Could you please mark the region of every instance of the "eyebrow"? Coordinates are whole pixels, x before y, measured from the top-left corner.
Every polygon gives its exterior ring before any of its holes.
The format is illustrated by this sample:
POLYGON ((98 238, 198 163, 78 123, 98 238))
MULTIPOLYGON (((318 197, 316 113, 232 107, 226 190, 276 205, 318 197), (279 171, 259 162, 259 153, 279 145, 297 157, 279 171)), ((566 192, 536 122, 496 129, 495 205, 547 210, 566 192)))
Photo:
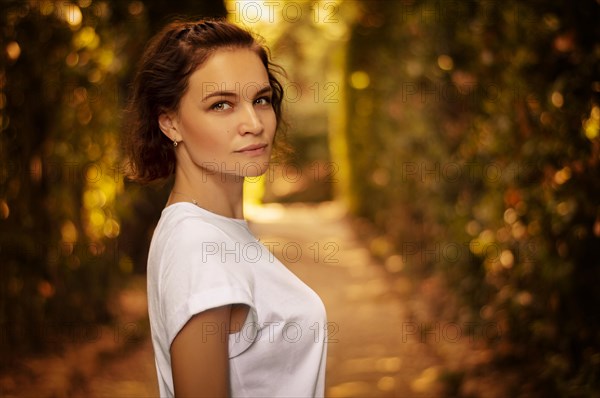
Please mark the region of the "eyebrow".
MULTIPOLYGON (((220 91, 216 91, 209 94, 205 96, 202 100, 203 102, 206 101, 211 98, 216 97, 235 97, 239 96, 237 91, 232 91, 222 90, 220 91)), ((255 95, 255 98, 268 93, 272 93, 272 86, 268 85, 259 90, 255 95)))

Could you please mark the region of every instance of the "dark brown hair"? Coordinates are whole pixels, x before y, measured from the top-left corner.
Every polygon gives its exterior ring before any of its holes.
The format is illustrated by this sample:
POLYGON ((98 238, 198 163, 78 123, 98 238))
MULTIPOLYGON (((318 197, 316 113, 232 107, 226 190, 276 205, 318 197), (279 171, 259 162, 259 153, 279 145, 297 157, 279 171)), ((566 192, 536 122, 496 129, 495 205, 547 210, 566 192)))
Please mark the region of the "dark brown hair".
POLYGON ((276 116, 278 132, 275 139, 281 141, 282 113, 283 88, 275 75, 283 72, 281 68, 271 62, 268 50, 259 40, 249 32, 224 20, 212 19, 191 22, 185 21, 178 21, 170 23, 151 39, 141 58, 133 84, 132 95, 126 113, 126 132, 125 143, 128 160, 127 171, 129 178, 141 183, 146 183, 167 178, 174 173, 176 162, 173 144, 161 131, 158 124, 158 117, 163 112, 177 110, 181 99, 187 89, 190 75, 200 66, 217 50, 225 48, 245 48, 256 52, 266 69, 272 90, 272 105, 276 116))

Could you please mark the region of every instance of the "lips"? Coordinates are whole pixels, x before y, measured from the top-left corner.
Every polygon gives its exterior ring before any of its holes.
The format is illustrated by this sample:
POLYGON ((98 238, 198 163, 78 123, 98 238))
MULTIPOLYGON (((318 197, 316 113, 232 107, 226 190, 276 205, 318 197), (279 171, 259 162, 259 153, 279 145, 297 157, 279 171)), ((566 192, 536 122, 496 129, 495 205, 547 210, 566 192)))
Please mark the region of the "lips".
POLYGON ((241 153, 245 153, 260 152, 266 148, 268 144, 260 143, 258 144, 252 144, 235 151, 236 152, 241 153))

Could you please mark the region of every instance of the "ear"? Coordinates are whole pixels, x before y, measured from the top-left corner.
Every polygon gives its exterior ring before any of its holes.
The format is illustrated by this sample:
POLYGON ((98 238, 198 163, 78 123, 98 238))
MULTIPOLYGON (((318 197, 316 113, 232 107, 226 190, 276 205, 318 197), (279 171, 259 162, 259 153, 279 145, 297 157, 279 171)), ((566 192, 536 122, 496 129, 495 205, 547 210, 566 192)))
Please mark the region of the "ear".
POLYGON ((164 112, 159 115, 158 120, 159 127, 164 134, 172 141, 176 140, 180 142, 181 138, 177 131, 176 124, 177 126, 175 115, 168 112, 164 112))

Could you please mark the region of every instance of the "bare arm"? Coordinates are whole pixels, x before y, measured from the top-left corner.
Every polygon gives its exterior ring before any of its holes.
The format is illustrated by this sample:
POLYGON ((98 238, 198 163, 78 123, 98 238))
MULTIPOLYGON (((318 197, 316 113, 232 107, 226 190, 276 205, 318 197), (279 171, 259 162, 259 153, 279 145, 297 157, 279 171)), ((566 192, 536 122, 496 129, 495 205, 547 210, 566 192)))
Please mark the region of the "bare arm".
POLYGON ((175 397, 229 397, 228 333, 231 314, 231 305, 205 310, 191 318, 177 335, 171 345, 170 351, 175 397))

